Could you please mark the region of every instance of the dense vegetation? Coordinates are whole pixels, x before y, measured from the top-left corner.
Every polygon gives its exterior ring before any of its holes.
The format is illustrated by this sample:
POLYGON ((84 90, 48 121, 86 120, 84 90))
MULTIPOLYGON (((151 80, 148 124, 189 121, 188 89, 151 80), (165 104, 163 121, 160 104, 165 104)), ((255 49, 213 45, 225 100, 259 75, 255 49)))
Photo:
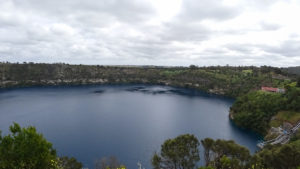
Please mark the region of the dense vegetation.
POLYGON ((269 123, 272 117, 280 111, 289 111, 294 112, 296 118, 300 112, 300 88, 291 86, 286 86, 286 92, 285 94, 265 92, 263 91, 257 91, 251 92, 238 98, 237 99, 231 108, 232 116, 233 120, 237 125, 260 133, 264 135, 270 127, 269 123))
MULTIPOLYGON (((192 169, 196 168, 203 169, 300 169, 300 140, 292 141, 291 143, 283 145, 269 145, 262 150, 251 155, 248 149, 235 143, 234 141, 220 140, 215 140, 208 138, 199 141, 194 135, 186 134, 172 139, 168 139, 162 144, 160 152, 153 155, 152 164, 154 169, 192 169), (205 166, 199 167, 200 153, 202 153, 205 166), (200 152, 199 147, 202 144, 204 151, 200 152)), ((62 157, 58 157, 50 142, 47 141, 41 134, 37 133, 34 127, 21 128, 18 124, 14 124, 10 128, 11 133, 5 136, 0 135, 0 169, 80 169, 84 166, 74 158, 62 157)), ((127 168, 119 163, 116 157, 105 158, 105 157, 96 162, 95 169, 108 169, 127 168)))
POLYGON ((297 67, 292 67, 284 68, 281 70, 291 74, 295 74, 300 75, 300 66, 295 66, 297 67))
POLYGON ((0 169, 81 169, 83 165, 74 158, 62 157, 61 158, 56 155, 56 150, 52 146, 52 144, 45 139, 42 134, 37 133, 36 129, 34 127, 22 128, 16 123, 9 128, 11 133, 5 136, 2 136, 0 131, 0 169))
POLYGON ((248 93, 249 91, 259 89, 262 85, 278 87, 282 87, 296 77, 295 75, 289 74, 281 69, 267 66, 259 67, 250 66, 248 67, 232 67, 228 66, 222 67, 219 66, 203 67, 192 66, 188 67, 165 67, 145 66, 141 67, 125 66, 97 66, 79 65, 57 64, 40 64, 28 63, 24 64, 0 63, 0 88, 11 87, 29 86, 36 85, 60 85, 71 84, 75 85, 80 84, 98 84, 109 83, 113 84, 128 83, 140 83, 159 84, 194 88, 213 93, 236 97, 248 93))
POLYGON ((153 157, 152 162, 154 169, 160 169, 181 168, 193 168, 197 165, 196 164, 200 159, 198 147, 200 144, 198 140, 195 136, 187 134, 185 135, 181 135, 174 139, 167 139, 161 147, 161 151, 160 155, 156 153, 155 153, 153 157))
MULTIPOLYGON (((248 149, 235 143, 234 141, 219 140, 215 140, 208 138, 200 141, 204 149, 203 155, 204 157, 205 167, 199 167, 199 169, 295 169, 300 168, 300 140, 284 145, 278 145, 270 146, 270 145, 263 150, 251 155, 248 149)), ((187 135, 182 135, 175 138, 166 140, 162 145, 160 155, 156 153, 153 155, 152 164, 154 169, 192 169, 197 167, 197 162, 200 162, 200 157, 198 147, 200 143, 196 137, 192 135, 186 134, 187 135)))

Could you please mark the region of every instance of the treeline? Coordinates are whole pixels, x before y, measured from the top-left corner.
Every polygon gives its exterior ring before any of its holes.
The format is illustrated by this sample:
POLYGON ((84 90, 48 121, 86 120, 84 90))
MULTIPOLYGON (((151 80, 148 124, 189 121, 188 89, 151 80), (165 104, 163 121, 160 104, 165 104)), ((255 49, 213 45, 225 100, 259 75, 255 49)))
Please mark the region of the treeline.
MULTIPOLYGON (((300 165, 300 140, 294 141, 288 144, 282 145, 268 145, 262 150, 251 155, 248 149, 235 143, 234 141, 220 140, 215 140, 208 138, 199 141, 194 135, 186 134, 172 139, 168 139, 162 144, 160 152, 155 152, 151 160, 154 169, 192 169, 196 168, 203 169, 299 169, 300 165), (198 166, 200 160, 200 153, 203 153, 203 160, 206 166, 198 166), (204 152, 199 152, 200 145, 202 145, 204 152)), ((84 166, 74 158, 62 157, 57 157, 55 148, 53 149, 52 144, 45 139, 42 134, 38 133, 34 127, 22 128, 16 123, 10 127, 10 134, 3 136, 0 133, 0 169, 80 169, 84 166)), ((126 166, 121 164, 116 157, 101 158, 95 165, 95 169, 111 169, 126 168, 126 166)))
POLYGON ((300 113, 300 88, 295 86, 286 86, 286 90, 285 94, 265 92, 263 91, 257 91, 251 92, 247 94, 237 98, 231 108, 231 116, 233 120, 238 126, 255 131, 264 135, 266 134, 268 129, 270 128, 269 123, 272 117, 280 111, 291 111, 300 113))
POLYGON ((252 90, 259 89, 262 85, 279 87, 289 83, 291 79, 295 79, 297 77, 288 73, 278 68, 264 66, 260 67, 249 66, 247 67, 214 66, 208 67, 199 67, 192 65, 189 67, 166 67, 144 66, 137 67, 129 66, 102 66, 80 65, 58 64, 46 64, 24 63, 20 64, 16 63, 0 63, 0 88, 15 87, 53 85, 69 85, 92 84, 100 84, 107 83, 111 84, 130 83, 139 83, 158 84, 194 88, 206 91, 212 93, 225 95, 235 97, 245 94, 252 90))
POLYGON ((200 160, 200 154, 199 149, 200 143, 194 135, 185 134, 187 135, 182 135, 175 138, 166 140, 162 145, 159 153, 155 153, 152 158, 152 164, 154 169, 191 169, 195 168, 204 169, 295 169, 300 168, 300 140, 284 145, 280 145, 270 146, 270 145, 261 151, 257 152, 253 155, 251 155, 248 149, 235 143, 234 141, 219 140, 215 140, 208 138, 200 141, 204 149, 203 155, 205 164, 203 167, 196 166, 200 160))
POLYGON ((300 75, 300 66, 298 66, 294 67, 282 68, 282 71, 289 72, 287 73, 293 74, 300 75))

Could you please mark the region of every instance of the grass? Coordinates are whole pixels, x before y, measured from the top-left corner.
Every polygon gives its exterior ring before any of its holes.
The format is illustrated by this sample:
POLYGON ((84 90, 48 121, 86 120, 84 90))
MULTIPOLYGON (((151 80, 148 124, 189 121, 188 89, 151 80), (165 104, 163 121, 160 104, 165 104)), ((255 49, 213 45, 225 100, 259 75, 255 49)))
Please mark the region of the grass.
POLYGON ((288 122, 292 124, 293 125, 298 124, 296 123, 300 121, 300 112, 288 111, 282 111, 278 113, 273 119, 272 121, 271 119, 270 126, 273 127, 278 127, 284 123, 282 122, 288 122))
POLYGON ((254 72, 250 69, 246 70, 242 70, 243 74, 245 75, 252 74, 254 72))
POLYGON ((169 71, 171 70, 167 70, 165 71, 164 71, 160 73, 161 75, 172 76, 180 74, 186 72, 185 70, 175 70, 169 71))

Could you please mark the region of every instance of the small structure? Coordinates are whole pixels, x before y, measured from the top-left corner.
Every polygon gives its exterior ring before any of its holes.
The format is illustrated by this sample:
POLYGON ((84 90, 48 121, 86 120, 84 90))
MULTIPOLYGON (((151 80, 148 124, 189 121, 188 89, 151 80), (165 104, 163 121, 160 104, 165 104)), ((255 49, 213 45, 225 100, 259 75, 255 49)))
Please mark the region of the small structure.
POLYGON ((262 92, 263 91, 272 92, 281 93, 285 93, 285 89, 278 88, 268 87, 261 87, 262 92))

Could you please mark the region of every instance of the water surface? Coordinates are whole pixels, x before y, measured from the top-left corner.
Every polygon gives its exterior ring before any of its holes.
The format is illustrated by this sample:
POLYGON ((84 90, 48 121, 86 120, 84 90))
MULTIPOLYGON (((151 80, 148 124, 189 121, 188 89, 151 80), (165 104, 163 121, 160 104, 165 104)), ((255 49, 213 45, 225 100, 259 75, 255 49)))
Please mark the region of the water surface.
POLYGON ((199 140, 207 137, 236 140, 236 142, 249 148, 252 152, 256 150, 256 144, 259 138, 255 135, 239 129, 232 124, 228 118, 229 109, 233 102, 231 99, 186 89, 161 86, 133 85, 120 85, 116 86, 95 86, 28 88, 3 91, 0 92, 0 130, 7 134, 9 125, 16 122, 24 126, 33 125, 51 142, 57 150, 59 155, 73 156, 83 163, 86 167, 93 168, 95 160, 105 156, 109 156, 114 155, 129 168, 133 169, 137 167, 136 163, 140 161, 146 169, 151 169, 150 161, 152 154, 159 149, 164 140, 188 133, 196 135, 199 140))

